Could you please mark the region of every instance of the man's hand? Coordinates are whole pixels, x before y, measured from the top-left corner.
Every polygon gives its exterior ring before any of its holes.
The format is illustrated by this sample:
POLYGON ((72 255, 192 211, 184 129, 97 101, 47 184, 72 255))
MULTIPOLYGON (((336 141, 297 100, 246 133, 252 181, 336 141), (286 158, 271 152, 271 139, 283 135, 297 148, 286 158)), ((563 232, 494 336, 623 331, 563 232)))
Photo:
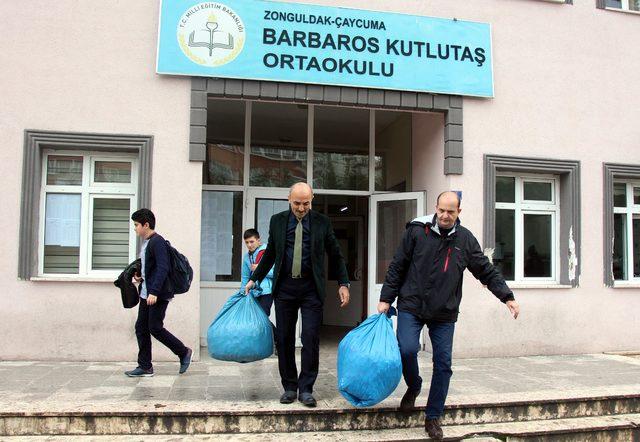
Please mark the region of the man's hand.
POLYGON ((340 307, 344 307, 348 305, 350 299, 350 295, 349 288, 345 286, 340 286, 338 292, 338 296, 341 302, 340 307))
POLYGON ((506 305, 515 319, 517 319, 519 315, 520 310, 519 305, 515 300, 511 300, 506 302, 506 305))
POLYGON ((156 304, 157 300, 157 296, 155 295, 150 294, 147 298, 147 304, 150 306, 156 304))
POLYGON ((255 286, 255 282, 251 280, 249 280, 246 285, 245 288, 245 295, 247 295, 251 289, 255 286))
POLYGON ((387 313, 390 307, 390 304, 386 302, 382 302, 382 301, 378 303, 377 309, 378 313, 387 313))

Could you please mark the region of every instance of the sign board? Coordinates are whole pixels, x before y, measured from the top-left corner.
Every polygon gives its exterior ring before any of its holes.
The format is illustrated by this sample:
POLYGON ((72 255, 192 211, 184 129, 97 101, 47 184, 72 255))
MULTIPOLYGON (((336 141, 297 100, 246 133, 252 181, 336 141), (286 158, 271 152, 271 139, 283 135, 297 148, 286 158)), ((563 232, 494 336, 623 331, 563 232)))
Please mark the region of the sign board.
POLYGON ((493 97, 493 82, 490 25, 467 21, 301 4, 253 0, 223 0, 219 2, 204 2, 196 0, 161 0, 157 63, 157 73, 165 74, 291 82, 489 97, 493 97))

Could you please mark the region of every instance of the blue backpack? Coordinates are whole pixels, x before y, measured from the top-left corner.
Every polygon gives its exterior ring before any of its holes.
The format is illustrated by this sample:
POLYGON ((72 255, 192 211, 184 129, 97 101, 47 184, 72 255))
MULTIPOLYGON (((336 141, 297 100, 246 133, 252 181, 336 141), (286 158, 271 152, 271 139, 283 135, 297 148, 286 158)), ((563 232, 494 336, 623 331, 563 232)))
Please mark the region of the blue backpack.
POLYGON ((376 314, 371 316, 345 336, 340 343, 338 349, 337 368, 338 388, 341 394, 353 405, 357 407, 370 407, 380 402, 393 393, 400 381, 402 374, 402 366, 400 352, 390 316, 396 313, 392 306, 387 314, 376 314))
POLYGON ((193 271, 188 260, 184 255, 180 253, 171 245, 169 241, 166 241, 168 251, 170 259, 170 268, 168 276, 171 286, 173 294, 180 294, 185 293, 189 290, 193 277, 193 271))
POLYGON ((212 358, 225 361, 244 362, 251 362, 267 358, 273 353, 273 330, 271 322, 254 297, 261 294, 261 289, 253 290, 247 295, 240 291, 229 298, 208 329, 207 336, 208 350, 212 358))

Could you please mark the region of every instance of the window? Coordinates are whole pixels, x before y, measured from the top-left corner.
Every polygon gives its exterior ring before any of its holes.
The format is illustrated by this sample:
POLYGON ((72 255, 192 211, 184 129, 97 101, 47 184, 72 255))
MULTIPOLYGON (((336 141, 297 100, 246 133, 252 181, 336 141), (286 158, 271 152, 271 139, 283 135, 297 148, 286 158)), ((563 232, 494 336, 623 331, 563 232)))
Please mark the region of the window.
POLYGON ((131 226, 130 215, 137 207, 137 161, 135 156, 130 154, 109 155, 100 153, 94 154, 85 152, 44 150, 43 155, 41 197, 39 237, 38 275, 96 276, 118 272, 135 259, 135 234, 131 226))
POLYGON ((632 280, 640 282, 640 182, 615 182, 613 186, 614 203, 613 212, 613 243, 612 270, 614 280, 632 280))
POLYGON ((619 164, 605 163, 603 167, 604 173, 604 219, 603 252, 604 284, 610 287, 617 285, 640 284, 640 165, 619 164))
POLYGON ((383 111, 375 111, 375 191, 389 191, 402 192, 410 190, 411 174, 411 168, 407 169, 401 165, 411 163, 412 155, 412 114, 405 112, 383 111))
MULTIPOLYGON (((387 111, 337 106, 207 98, 207 117, 199 120, 207 122, 205 160, 203 167, 203 182, 201 231, 201 282, 240 282, 241 259, 244 252, 242 230, 252 218, 248 213, 251 197, 250 190, 257 187, 262 191, 268 188, 277 193, 299 181, 312 182, 317 196, 322 193, 367 196, 377 191, 411 191, 412 116, 411 112, 387 111)), ((271 204, 271 214, 283 202, 269 203, 262 199, 257 202, 258 208, 265 210, 271 204)), ((267 223, 260 226, 261 233, 269 228, 267 223)))
POLYGON ((640 11, 640 0, 605 0, 604 6, 607 8, 635 11, 640 11))
POLYGON ((314 189, 368 190, 369 180, 370 110, 362 109, 319 106, 315 110, 314 120, 315 124, 314 137, 314 162, 313 167, 314 189))
POLYGON ((493 262, 508 281, 534 281, 557 282, 558 233, 559 209, 557 191, 557 177, 545 177, 537 175, 498 175, 495 181, 495 244, 493 262))
POLYGON ((243 193, 238 191, 222 191, 204 190, 202 196, 201 255, 201 281, 240 281, 240 275, 242 252, 242 235, 243 193))
POLYGON ((23 280, 33 279, 45 275, 81 280, 85 277, 102 277, 113 281, 114 267, 133 257, 131 252, 135 250, 134 234, 128 215, 137 207, 150 207, 153 137, 140 135, 118 135, 26 130, 23 150, 19 245, 18 277, 23 280), (124 223, 126 214, 126 234, 124 223))
POLYGON ((580 268, 580 200, 579 183, 580 163, 576 161, 485 155, 484 160, 485 171, 484 190, 485 195, 484 232, 483 240, 485 253, 502 272, 506 279, 522 285, 550 284, 560 287, 574 287, 578 285, 580 268))
POLYGON ((307 172, 307 151, 308 135, 307 126, 308 118, 306 105, 300 105, 256 102, 252 104, 251 121, 250 185, 264 187, 288 187, 297 182, 306 180, 307 172))
POLYGON ((229 101, 220 106, 212 106, 209 112, 207 120, 210 137, 207 139, 206 154, 206 160, 203 164, 203 184, 222 185, 242 185, 244 178, 244 149, 245 127, 245 103, 240 101, 229 101))

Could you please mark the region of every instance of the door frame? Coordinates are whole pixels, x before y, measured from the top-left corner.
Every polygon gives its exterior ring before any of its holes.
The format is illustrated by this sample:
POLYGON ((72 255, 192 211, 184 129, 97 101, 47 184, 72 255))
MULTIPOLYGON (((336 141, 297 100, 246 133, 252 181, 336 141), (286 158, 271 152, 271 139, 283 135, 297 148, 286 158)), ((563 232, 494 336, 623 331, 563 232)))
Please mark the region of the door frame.
POLYGON ((378 237, 377 233, 378 223, 378 203, 388 201, 416 200, 416 217, 426 215, 426 207, 427 191, 419 191, 416 192, 388 193, 371 195, 369 205, 369 240, 368 280, 367 287, 368 297, 367 302, 369 315, 377 313, 377 305, 379 301, 380 292, 383 284, 376 284, 377 268, 377 249, 378 237))
POLYGON ((250 188, 246 190, 245 209, 243 220, 243 231, 247 229, 256 227, 255 219, 256 199, 261 199, 288 200, 289 193, 289 189, 281 188, 250 188))

